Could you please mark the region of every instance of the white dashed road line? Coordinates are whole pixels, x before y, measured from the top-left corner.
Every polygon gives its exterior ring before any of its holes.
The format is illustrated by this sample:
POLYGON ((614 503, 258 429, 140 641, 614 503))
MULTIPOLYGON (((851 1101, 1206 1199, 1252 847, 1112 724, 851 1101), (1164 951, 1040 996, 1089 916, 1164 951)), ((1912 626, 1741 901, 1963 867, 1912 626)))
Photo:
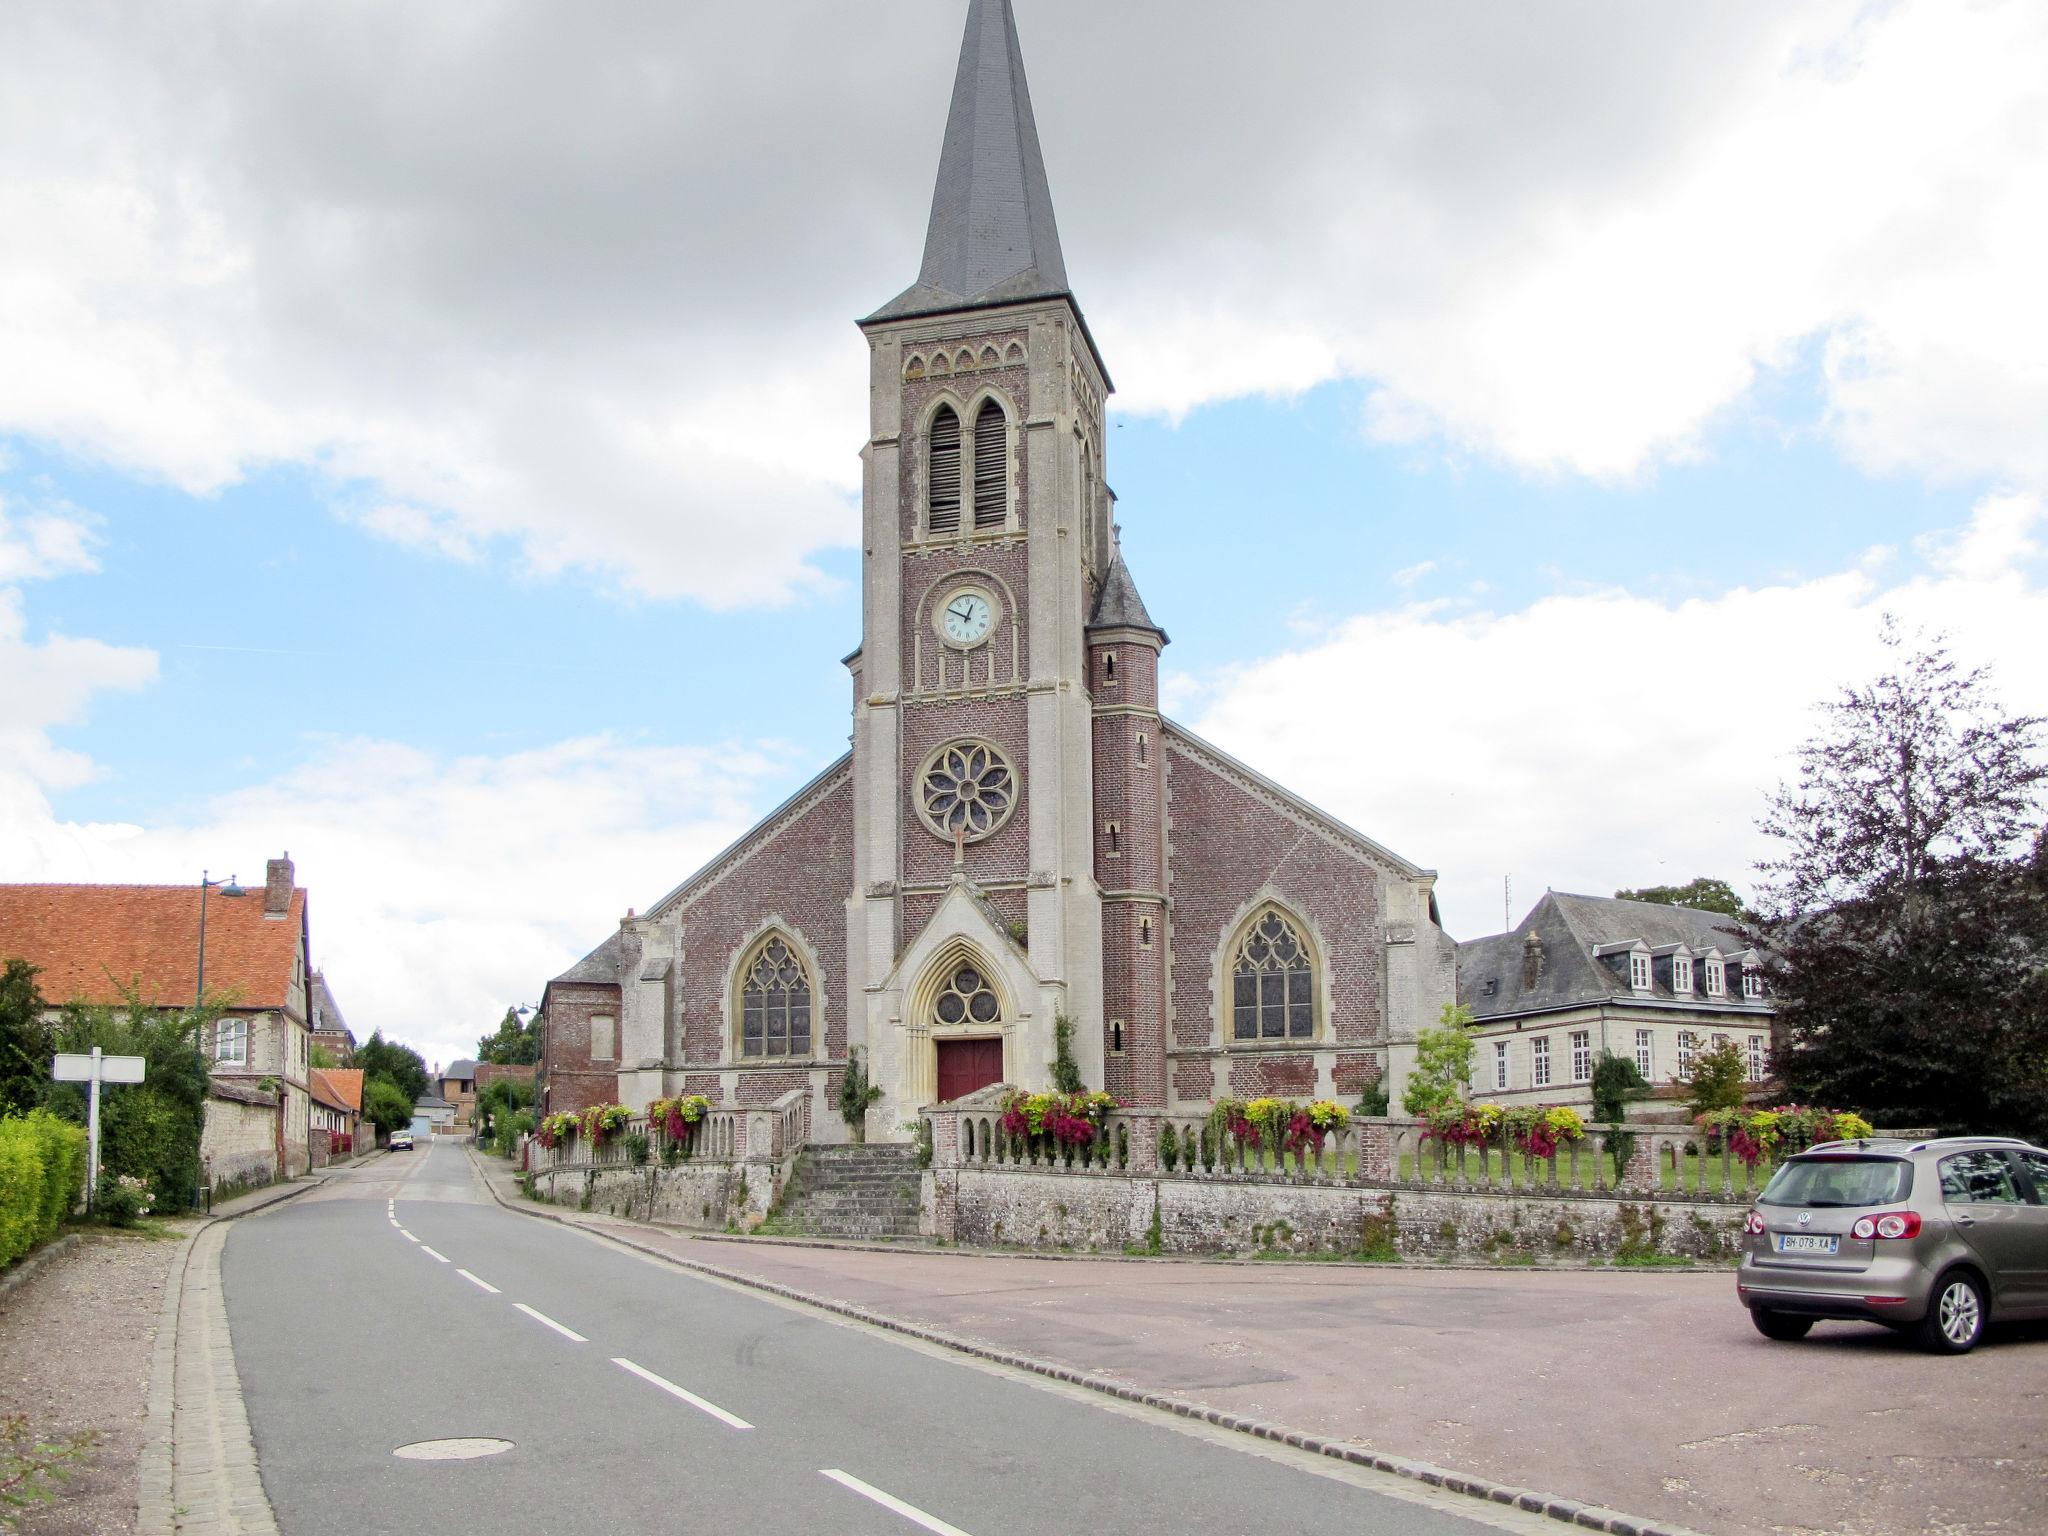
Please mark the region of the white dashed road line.
POLYGON ((737 1430, 751 1430, 753 1425, 680 1386, 628 1359, 614 1356, 612 1363, 650 1383, 695 1408, 737 1430))
POLYGON ((841 1470, 835 1469, 821 1469, 821 1475, 889 1510, 936 1536, 969 1536, 962 1529, 937 1518, 841 1470))
POLYGON ((404 1228, 399 1227, 400 1234, 410 1242, 417 1244, 420 1240, 404 1228))
POLYGON ((450 1263, 446 1256, 429 1246, 421 1244, 422 1252, 436 1260, 443 1263, 450 1263))
POLYGON ((515 1308, 540 1323, 574 1342, 588 1342, 587 1338, 524 1303, 514 1303, 515 1308))
POLYGON ((492 1294, 500 1294, 500 1289, 489 1283, 467 1269, 458 1267, 457 1272, 465 1278, 486 1292, 492 1294))

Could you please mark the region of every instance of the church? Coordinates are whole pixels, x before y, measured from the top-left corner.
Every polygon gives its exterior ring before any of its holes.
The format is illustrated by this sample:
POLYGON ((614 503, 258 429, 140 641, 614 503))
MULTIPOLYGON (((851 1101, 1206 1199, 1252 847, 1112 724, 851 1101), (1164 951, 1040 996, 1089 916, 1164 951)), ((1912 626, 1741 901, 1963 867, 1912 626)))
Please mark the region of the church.
POLYGON ((1377 1080, 1400 1088, 1416 1037, 1456 995, 1457 949, 1439 924, 1432 873, 1328 815, 1160 714, 1158 669, 1167 640, 1122 557, 1105 457, 1109 372, 1070 288, 1009 0, 971 0, 917 280, 860 323, 871 365, 864 465, 862 640, 849 657, 853 747, 743 837, 549 983, 543 1001, 548 1109, 702 1092, 715 1104, 756 1108, 805 1089, 814 1139, 844 1140, 836 1092, 852 1048, 883 1095, 867 1119, 873 1139, 901 1139, 917 1109, 1000 1083, 1047 1088, 1063 1019, 1084 1081, 1132 1106, 1201 1109, 1220 1096, 1355 1099, 1377 1080))

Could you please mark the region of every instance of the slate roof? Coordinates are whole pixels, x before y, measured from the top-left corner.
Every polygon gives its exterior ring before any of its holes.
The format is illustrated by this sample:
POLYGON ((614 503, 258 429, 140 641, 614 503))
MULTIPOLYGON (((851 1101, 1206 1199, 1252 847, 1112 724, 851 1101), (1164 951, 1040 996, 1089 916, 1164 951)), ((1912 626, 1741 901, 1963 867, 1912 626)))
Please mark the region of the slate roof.
POLYGON ((1114 553, 1087 627, 1091 629, 1129 628, 1149 631, 1159 635, 1163 643, 1167 640, 1166 634, 1151 618, 1137 590, 1119 548, 1114 553))
MULTIPOLYGON (((315 969, 309 979, 309 1004, 311 1012, 310 1026, 314 1031, 345 1034, 353 1041, 353 1032, 349 1028, 323 972, 315 969)), ((209 922, 209 955, 211 951, 211 926, 209 922)))
MULTIPOLYGON (((0 959, 21 958, 38 967, 40 992, 53 1007, 73 1002, 118 1005, 124 1000, 122 988, 133 981, 146 1004, 188 1007, 197 995, 200 895, 196 885, 0 885, 0 959)), ((233 1006, 243 1010, 279 1008, 288 1003, 307 909, 304 888, 294 888, 282 919, 266 918, 260 885, 236 898, 214 891, 207 897, 206 979, 209 995, 233 994, 233 1006)))
POLYGON ((879 320, 1068 294, 1068 282, 1010 0, 970 0, 918 281, 869 318, 879 320))
POLYGON ((439 1077, 444 1080, 451 1079, 467 1081, 473 1081, 476 1075, 477 1062, 471 1059, 464 1058, 452 1062, 440 1072, 439 1077))
POLYGON ((618 928, 602 943, 568 969, 551 979, 549 986, 560 984, 622 984, 627 978, 629 968, 635 963, 637 946, 630 942, 626 930, 618 928))
POLYGON ((350 1112, 359 1112, 361 1108, 365 1073, 363 1069, 341 1068, 311 1068, 308 1079, 317 1087, 324 1086, 335 1106, 350 1112))
POLYGON ((1727 995, 1710 999, 1698 990, 1687 998, 1676 997, 1661 980, 1647 993, 1631 989, 1622 970, 1599 962, 1594 953, 1598 946, 1642 941, 1653 949, 1681 943, 1697 953, 1716 947, 1729 957, 1746 950, 1735 921, 1722 913, 1553 891, 1545 895, 1513 930, 1460 943, 1458 950, 1458 996, 1477 1019, 1563 1008, 1599 1001, 1655 999, 1668 1003, 1690 1002, 1715 1009, 1770 1013, 1769 1003, 1739 996, 1739 983, 1731 977, 1727 995), (1523 957, 1531 933, 1540 941, 1544 966, 1533 986, 1523 986, 1523 957))

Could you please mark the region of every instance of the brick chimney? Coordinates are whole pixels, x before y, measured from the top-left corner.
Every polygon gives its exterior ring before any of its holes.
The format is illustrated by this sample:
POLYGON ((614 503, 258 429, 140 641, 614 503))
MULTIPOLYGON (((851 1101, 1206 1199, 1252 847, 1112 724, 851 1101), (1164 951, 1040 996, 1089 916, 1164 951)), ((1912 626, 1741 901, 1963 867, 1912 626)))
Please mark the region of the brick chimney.
POLYGON ((1521 966, 1521 986, 1524 991, 1533 989, 1541 978, 1545 966, 1544 945, 1533 928, 1525 938, 1521 966))
POLYGON ((264 908, 265 918, 282 919, 288 914, 295 879, 294 866, 287 851, 283 857, 267 860, 264 908))

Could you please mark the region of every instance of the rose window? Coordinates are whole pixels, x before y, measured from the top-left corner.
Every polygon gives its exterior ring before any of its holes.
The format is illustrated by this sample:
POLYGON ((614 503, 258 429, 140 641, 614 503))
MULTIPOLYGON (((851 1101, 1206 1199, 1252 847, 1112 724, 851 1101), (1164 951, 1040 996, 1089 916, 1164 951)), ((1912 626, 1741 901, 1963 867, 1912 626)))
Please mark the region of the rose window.
POLYGON ((958 969, 941 989, 934 1004, 934 1013, 939 1023, 950 1025, 969 1021, 986 1024, 996 1022, 1000 1015, 1000 1005, 986 978, 973 965, 964 965, 958 969))
POLYGON ((968 741, 951 744, 939 750, 926 766, 920 785, 921 808, 929 825, 949 840, 957 835, 974 842, 989 835, 1007 820, 1016 804, 1017 786, 1014 771, 999 751, 985 743, 968 741))

